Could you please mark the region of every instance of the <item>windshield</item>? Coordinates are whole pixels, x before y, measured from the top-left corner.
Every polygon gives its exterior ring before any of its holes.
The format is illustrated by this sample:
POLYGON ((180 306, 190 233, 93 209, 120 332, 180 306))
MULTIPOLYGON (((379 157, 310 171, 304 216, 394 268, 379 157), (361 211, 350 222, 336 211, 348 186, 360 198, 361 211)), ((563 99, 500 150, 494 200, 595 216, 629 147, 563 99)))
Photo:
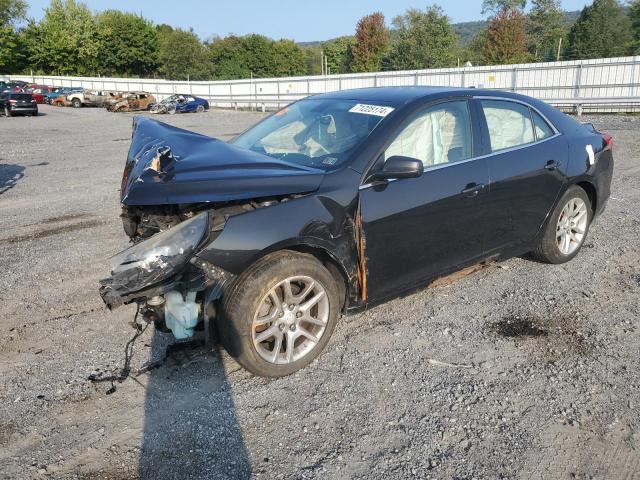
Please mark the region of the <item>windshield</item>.
POLYGON ((393 108, 379 105, 364 105, 352 100, 308 99, 293 104, 281 110, 241 135, 233 143, 237 146, 290 162, 316 167, 331 169, 345 162, 351 154, 368 136, 393 108))

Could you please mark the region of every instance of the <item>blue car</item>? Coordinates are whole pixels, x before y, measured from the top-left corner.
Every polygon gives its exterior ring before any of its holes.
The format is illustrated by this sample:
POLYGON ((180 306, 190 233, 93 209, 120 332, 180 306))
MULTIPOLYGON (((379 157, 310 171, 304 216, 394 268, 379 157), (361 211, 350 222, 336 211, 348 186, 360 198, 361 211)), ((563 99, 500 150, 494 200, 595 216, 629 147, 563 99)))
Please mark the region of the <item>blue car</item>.
POLYGON ((177 94, 166 98, 157 104, 152 105, 150 109, 151 113, 169 113, 169 114, 194 112, 199 113, 209 110, 209 102, 203 98, 190 95, 177 94))

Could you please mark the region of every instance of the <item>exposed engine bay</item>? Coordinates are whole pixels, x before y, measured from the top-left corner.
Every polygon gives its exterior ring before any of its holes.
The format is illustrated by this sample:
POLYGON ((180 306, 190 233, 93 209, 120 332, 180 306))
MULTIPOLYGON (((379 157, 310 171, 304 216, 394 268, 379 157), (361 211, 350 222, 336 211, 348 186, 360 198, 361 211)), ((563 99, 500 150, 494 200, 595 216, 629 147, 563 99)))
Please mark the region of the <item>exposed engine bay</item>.
POLYGON ((212 210, 216 213, 214 217, 218 223, 213 223, 214 232, 217 226, 221 229, 227 219, 231 216, 270 206, 287 201, 291 198, 300 198, 302 194, 264 198, 260 199, 235 202, 229 202, 181 205, 151 205, 147 206, 135 205, 123 205, 121 216, 125 233, 135 243, 149 238, 155 234, 165 231, 194 216, 206 210, 212 210))

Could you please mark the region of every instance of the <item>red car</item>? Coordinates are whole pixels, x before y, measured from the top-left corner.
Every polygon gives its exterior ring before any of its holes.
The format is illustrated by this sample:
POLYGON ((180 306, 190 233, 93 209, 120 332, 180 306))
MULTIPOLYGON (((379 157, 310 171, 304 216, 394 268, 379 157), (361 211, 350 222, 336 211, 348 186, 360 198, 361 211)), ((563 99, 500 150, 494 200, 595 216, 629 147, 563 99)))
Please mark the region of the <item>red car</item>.
POLYGON ((53 88, 45 85, 30 84, 25 90, 25 92, 33 94, 32 95, 37 104, 42 104, 46 103, 46 98, 44 94, 50 92, 53 88))

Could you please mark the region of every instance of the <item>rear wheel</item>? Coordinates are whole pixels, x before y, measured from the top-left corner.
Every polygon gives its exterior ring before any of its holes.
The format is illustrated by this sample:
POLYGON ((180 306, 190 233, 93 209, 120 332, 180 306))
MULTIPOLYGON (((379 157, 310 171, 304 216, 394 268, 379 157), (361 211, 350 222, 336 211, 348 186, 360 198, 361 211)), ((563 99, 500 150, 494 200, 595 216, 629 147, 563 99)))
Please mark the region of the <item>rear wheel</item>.
POLYGON ((268 256, 258 262, 239 277, 224 297, 219 325, 220 338, 225 349, 247 370, 257 375, 269 377, 279 377, 288 375, 306 366, 317 357, 327 344, 337 321, 340 308, 338 288, 332 274, 313 256, 283 250, 268 256))
POLYGON ((543 235, 533 255, 541 261, 557 264, 564 263, 575 257, 579 252, 586 238, 593 214, 589 198, 584 190, 578 186, 574 185, 569 188, 559 201, 547 224, 543 235))

